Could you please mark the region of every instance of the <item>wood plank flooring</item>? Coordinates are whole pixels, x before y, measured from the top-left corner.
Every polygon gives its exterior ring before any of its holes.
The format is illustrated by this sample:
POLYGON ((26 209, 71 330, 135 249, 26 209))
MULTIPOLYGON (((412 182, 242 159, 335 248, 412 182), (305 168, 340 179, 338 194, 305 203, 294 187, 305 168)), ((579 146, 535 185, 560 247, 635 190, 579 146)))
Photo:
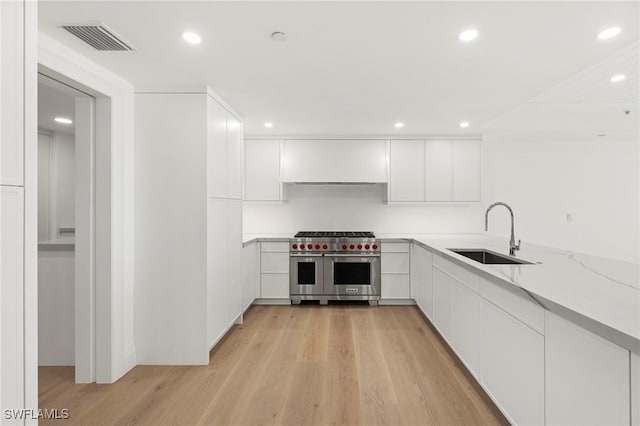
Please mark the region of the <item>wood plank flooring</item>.
POLYGON ((245 315, 244 324, 235 327, 211 353, 209 366, 137 366, 113 385, 75 384, 73 367, 39 367, 39 408, 70 410, 68 420, 41 420, 39 424, 90 425, 389 425, 476 425, 508 423, 461 365, 417 309, 411 306, 303 305, 299 306, 254 306, 245 315))

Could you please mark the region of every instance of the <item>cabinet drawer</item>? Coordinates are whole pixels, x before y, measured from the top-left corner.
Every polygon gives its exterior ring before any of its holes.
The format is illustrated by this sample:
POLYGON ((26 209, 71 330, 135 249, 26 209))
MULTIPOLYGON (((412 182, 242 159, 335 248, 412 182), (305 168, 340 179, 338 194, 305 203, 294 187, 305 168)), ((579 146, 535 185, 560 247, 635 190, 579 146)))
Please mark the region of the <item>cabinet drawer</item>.
POLYGON ((384 241, 381 245, 381 252, 384 253, 395 253, 393 252, 409 253, 409 243, 384 243, 384 241))
POLYGON ((288 253, 276 253, 263 252, 261 255, 261 273, 284 273, 288 274, 289 270, 289 257, 288 253))
POLYGON ((410 258, 409 253, 392 253, 385 253, 381 255, 381 273, 409 274, 410 270, 410 258))
POLYGON ((289 298, 289 274, 261 274, 261 298, 289 298))
POLYGON ((289 242, 262 242, 261 244, 261 248, 262 252, 269 252, 288 253, 289 251, 289 242))
POLYGON ((492 302, 499 307, 544 335, 544 309, 527 294, 524 291, 506 283, 495 283, 485 279, 478 277, 482 297, 492 302))
POLYGON ((381 279, 381 299, 410 299, 410 278, 408 274, 382 274, 381 279))
POLYGON ((433 260, 433 264, 450 275, 461 283, 473 290, 479 293, 479 285, 478 281, 479 277, 474 273, 452 262, 447 260, 440 256, 434 255, 433 260))

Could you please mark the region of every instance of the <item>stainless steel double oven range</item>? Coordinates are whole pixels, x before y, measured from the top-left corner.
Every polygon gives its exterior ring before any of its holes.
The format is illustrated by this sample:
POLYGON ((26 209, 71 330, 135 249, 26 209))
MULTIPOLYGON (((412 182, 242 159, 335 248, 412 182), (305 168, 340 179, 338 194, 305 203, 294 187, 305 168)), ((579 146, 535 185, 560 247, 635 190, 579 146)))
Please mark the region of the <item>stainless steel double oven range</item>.
POLYGON ((298 232, 290 242, 290 299, 293 304, 298 304, 303 300, 318 300, 322 304, 327 304, 329 300, 347 300, 366 301, 375 306, 380 298, 380 244, 372 232, 298 232))

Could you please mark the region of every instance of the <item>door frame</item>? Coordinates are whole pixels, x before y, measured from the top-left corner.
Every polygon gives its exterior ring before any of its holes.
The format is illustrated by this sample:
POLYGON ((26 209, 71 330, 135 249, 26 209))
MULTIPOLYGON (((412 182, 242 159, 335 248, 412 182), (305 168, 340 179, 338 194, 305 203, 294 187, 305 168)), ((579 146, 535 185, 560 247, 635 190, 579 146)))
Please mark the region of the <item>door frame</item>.
POLYGON ((86 241, 77 241, 77 247, 84 251, 83 268, 76 268, 76 312, 76 382, 113 383, 136 364, 136 357, 133 328, 133 180, 134 154, 133 139, 134 89, 131 84, 43 33, 38 33, 38 72, 82 91, 94 97, 95 128, 91 131, 94 136, 92 146, 84 155, 77 172, 76 181, 92 182, 83 189, 89 192, 89 197, 76 221, 77 227, 85 226, 86 241), (87 169, 81 167, 90 159, 87 169))

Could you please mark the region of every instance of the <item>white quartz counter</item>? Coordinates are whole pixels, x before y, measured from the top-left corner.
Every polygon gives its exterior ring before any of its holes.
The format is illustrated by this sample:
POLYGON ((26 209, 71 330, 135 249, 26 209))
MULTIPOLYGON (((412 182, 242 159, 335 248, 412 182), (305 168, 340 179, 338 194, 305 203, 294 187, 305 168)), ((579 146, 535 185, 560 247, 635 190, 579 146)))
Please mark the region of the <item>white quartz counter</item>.
POLYGON ((448 248, 484 248, 508 255, 508 240, 479 234, 465 235, 395 235, 376 235, 382 239, 407 238, 489 279, 496 279, 522 288, 545 307, 636 353, 640 353, 640 265, 558 249, 523 242, 521 250, 517 252, 517 258, 534 263, 529 265, 484 265, 453 252, 448 248))
MULTIPOLYGON (((545 307, 622 346, 640 354, 640 265, 553 248, 536 245, 524 241, 517 257, 533 263, 529 265, 484 265, 448 250, 450 248, 484 248, 508 255, 508 240, 480 234, 455 235, 376 234, 377 238, 384 240, 410 240, 442 256, 491 280, 498 280, 522 288, 545 307)), ((292 234, 263 234, 259 235, 245 235, 245 244, 255 241, 288 241, 292 234)))

